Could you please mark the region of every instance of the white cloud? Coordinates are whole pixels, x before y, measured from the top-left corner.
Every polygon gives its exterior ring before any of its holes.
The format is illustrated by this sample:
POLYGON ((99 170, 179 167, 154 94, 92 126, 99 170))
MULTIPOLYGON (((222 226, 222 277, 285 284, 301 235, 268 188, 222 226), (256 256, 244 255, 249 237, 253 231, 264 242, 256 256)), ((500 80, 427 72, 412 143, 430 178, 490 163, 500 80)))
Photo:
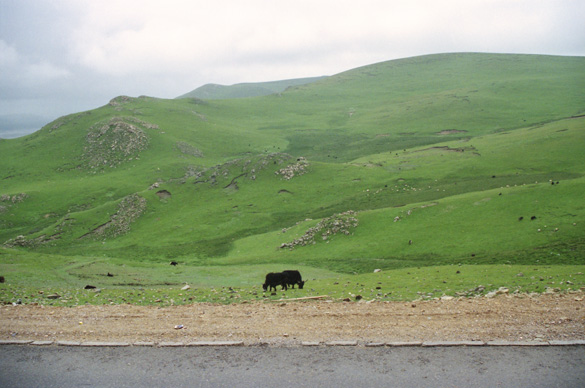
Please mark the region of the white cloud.
POLYGON ((8 44, 4 41, 0 39, 0 99, 5 100, 2 104, 6 104, 6 100, 20 98, 27 95, 34 96, 44 94, 40 90, 43 86, 70 76, 71 72, 67 69, 56 65, 44 60, 37 62, 32 62, 22 55, 19 54, 15 47, 8 44))
POLYGON ((29 79, 40 82, 50 80, 62 78, 70 76, 70 71, 68 70, 43 61, 43 62, 28 65, 25 71, 29 79))
POLYGON ((9 45, 3 40, 0 39, 0 68, 8 66, 12 66, 18 62, 18 56, 17 52, 15 48, 9 45))
POLYGON ((427 0, 396 1, 366 0, 359 2, 344 0, 309 1, 305 0, 281 1, 254 0, 245 2, 224 0, 206 1, 171 0, 166 2, 129 0, 127 1, 85 2, 73 34, 75 56, 83 65, 100 73, 118 76, 142 74, 161 74, 173 72, 179 76, 191 73, 216 74, 223 68, 225 78, 265 75, 266 67, 279 66, 288 69, 296 68, 290 76, 298 76, 301 68, 314 69, 317 74, 330 74, 370 63, 398 57, 448 51, 539 52, 539 42, 550 41, 554 29, 559 27, 559 22, 549 16, 567 12, 575 3, 546 0, 482 0, 474 1, 452 0, 443 1, 427 0))

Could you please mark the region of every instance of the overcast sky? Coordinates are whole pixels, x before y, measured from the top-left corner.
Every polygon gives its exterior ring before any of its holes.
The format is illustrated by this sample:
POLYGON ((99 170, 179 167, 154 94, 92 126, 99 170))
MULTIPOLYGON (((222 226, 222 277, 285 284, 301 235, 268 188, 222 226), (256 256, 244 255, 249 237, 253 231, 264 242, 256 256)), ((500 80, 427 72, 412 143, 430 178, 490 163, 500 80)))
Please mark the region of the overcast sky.
POLYGON ((585 1, 579 0, 221 0, 0 0, 0 137, 8 138, 32 132, 55 118, 105 105, 111 98, 120 95, 174 98, 207 83, 231 84, 245 82, 256 82, 334 74, 357 67, 391 59, 443 52, 479 52, 520 53, 585 56, 585 1))

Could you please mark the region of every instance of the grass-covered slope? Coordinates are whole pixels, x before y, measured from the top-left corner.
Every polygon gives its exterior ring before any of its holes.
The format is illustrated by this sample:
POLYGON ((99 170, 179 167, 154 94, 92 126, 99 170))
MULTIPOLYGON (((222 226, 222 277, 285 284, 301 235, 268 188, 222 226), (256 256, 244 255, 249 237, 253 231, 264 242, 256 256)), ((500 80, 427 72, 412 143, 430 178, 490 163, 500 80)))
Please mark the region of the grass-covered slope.
POLYGON ((173 259, 190 268, 186 274, 207 273, 197 281, 212 284, 227 275, 233 284, 246 284, 268 270, 294 266, 318 278, 337 273, 369 273, 375 268, 390 269, 456 264, 585 264, 585 203, 581 197, 585 189, 585 58, 486 54, 447 54, 411 58, 366 66, 263 97, 223 100, 134 98, 117 97, 104 107, 60 118, 32 135, 0 142, 0 271, 27 282, 35 271, 47 272, 44 265, 24 270, 15 262, 51 262, 51 282, 79 283, 110 270, 125 275, 114 282, 119 285, 175 283, 179 271, 170 271, 168 262, 173 259), (226 275, 228 267, 236 272, 226 275))
POLYGON ((231 85, 207 84, 176 98, 222 99, 239 98, 256 97, 269 95, 282 92, 289 88, 314 82, 325 77, 310 77, 308 78, 303 78, 264 82, 252 83, 242 83, 231 85))

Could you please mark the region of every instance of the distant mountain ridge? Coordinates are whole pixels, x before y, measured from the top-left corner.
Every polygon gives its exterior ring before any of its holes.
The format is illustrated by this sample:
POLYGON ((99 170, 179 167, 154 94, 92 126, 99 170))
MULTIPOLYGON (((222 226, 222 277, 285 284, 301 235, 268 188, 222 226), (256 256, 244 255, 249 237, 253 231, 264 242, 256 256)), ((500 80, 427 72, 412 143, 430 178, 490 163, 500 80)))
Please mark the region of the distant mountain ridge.
POLYGON ((313 77, 292 79, 254 83, 240 83, 228 86, 224 85, 209 83, 176 98, 222 99, 256 97, 268 95, 285 91, 288 87, 304 85, 318 81, 328 76, 321 76, 319 77, 313 77))

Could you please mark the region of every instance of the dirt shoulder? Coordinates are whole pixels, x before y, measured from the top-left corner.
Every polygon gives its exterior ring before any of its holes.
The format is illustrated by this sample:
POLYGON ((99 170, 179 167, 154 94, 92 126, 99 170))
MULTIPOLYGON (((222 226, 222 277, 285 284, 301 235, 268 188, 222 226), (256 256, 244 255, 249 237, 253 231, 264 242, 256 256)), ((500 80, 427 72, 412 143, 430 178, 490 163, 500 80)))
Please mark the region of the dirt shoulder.
POLYGON ((585 340, 585 311, 584 292, 570 294, 530 295, 503 295, 493 298, 460 298, 456 299, 407 302, 359 302, 296 301, 262 302, 226 305, 199 304, 165 307, 124 305, 61 307, 32 305, 2 306, 0 310, 0 339, 72 341, 173 342, 185 342, 215 340, 243 341, 247 344, 292 344, 308 341, 356 340, 360 342, 498 340, 518 341, 537 340, 585 340), (183 325, 183 329, 174 329, 178 325, 183 325))

